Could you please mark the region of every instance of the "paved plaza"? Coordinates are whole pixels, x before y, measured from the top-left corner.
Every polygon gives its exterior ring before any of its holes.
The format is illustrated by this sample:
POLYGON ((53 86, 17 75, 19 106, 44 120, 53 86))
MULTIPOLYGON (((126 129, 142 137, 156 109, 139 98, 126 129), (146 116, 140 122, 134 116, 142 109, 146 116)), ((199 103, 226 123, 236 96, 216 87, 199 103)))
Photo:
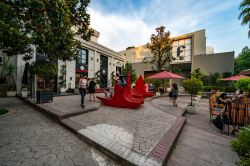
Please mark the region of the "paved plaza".
MULTIPOLYGON (((53 98, 53 102, 49 103, 44 103, 42 104, 47 106, 63 112, 65 113, 78 111, 82 111, 83 109, 81 105, 79 104, 81 104, 80 99, 81 101, 81 96, 79 95, 70 95, 66 96, 61 96, 55 97, 53 98)), ((99 108, 101 104, 101 103, 96 97, 96 101, 89 101, 89 95, 88 93, 85 97, 85 105, 84 109, 99 108)), ((96 96, 100 96, 102 97, 105 95, 102 93, 97 93, 96 96)))
MULTIPOLYGON (((100 105, 100 102, 91 102, 87 101, 88 107, 98 106, 98 110, 91 112, 87 112, 69 117, 61 120, 61 124, 65 121, 69 121, 78 125, 76 132, 78 136, 74 134, 57 123, 52 119, 46 116, 27 104, 16 98, 1 98, 0 103, 0 107, 6 108, 10 110, 8 114, 0 117, 0 165, 94 165, 120 165, 107 156, 110 156, 122 164, 147 165, 154 166, 163 164, 164 163, 151 156, 157 147, 164 147, 159 144, 173 127, 177 120, 183 113, 185 106, 191 99, 186 96, 178 97, 178 107, 173 107, 171 102, 168 97, 162 97, 151 100, 147 99, 143 105, 138 109, 124 109, 109 107, 100 105)), ((203 99, 197 103, 197 114, 185 114, 187 121, 175 145, 167 163, 170 166, 184 166, 202 165, 207 166, 211 165, 234 166, 238 158, 237 154, 231 151, 229 141, 235 137, 229 135, 221 134, 213 125, 209 125, 209 108, 207 99, 203 99)), ((55 97, 53 103, 39 104, 41 106, 45 105, 50 108, 62 111, 66 113, 81 109, 79 106, 80 95, 67 96, 55 97)), ((165 142, 171 141, 168 138, 165 142)), ((155 153, 161 153, 161 150, 155 153)))
POLYGON ((71 166, 79 165, 83 166, 114 165, 119 165, 108 157, 84 142, 68 130, 62 127, 51 119, 42 114, 27 104, 16 98, 0 98, 0 107, 7 108, 10 112, 6 115, 0 117, 0 166, 26 166, 33 165, 40 166, 44 165, 59 166, 71 166))

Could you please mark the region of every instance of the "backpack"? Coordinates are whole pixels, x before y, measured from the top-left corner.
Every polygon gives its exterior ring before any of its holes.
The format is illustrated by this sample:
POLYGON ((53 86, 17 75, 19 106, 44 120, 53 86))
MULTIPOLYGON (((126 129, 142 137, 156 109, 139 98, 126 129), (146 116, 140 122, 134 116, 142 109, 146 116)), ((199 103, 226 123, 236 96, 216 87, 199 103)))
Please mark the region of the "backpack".
POLYGON ((212 121, 215 126, 216 127, 221 130, 223 130, 223 124, 222 120, 220 116, 218 116, 214 119, 212 120, 214 121, 212 121))

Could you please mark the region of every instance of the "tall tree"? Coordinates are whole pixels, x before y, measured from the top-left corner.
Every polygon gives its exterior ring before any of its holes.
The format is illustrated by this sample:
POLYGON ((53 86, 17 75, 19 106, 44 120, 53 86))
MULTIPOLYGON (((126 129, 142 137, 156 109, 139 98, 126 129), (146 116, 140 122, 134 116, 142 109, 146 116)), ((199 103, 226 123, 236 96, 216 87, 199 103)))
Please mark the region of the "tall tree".
POLYGON ((4 75, 3 75, 7 67, 10 57, 20 54, 26 55, 25 56, 26 60, 30 59, 32 50, 29 45, 31 43, 31 39, 27 32, 25 30, 24 25, 21 21, 21 10, 18 8, 14 7, 14 4, 10 2, 6 1, 0 1, 0 32, 0 50, 6 55, 8 55, 4 59, 3 68, 1 73, 0 80, 3 81, 4 79, 4 75))
POLYGON ((239 15, 239 19, 243 19, 242 20, 241 24, 244 25, 248 25, 249 27, 248 36, 250 39, 250 0, 242 0, 241 4, 240 2, 240 7, 239 7, 241 11, 239 15))
POLYGON ((146 57, 143 59, 144 63, 150 63, 152 66, 153 70, 160 72, 165 64, 168 63, 169 63, 176 59, 177 58, 174 58, 171 52, 172 50, 172 45, 173 41, 170 36, 170 32, 169 31, 165 32, 165 27, 163 26, 159 26, 161 27, 156 28, 156 34, 152 34, 150 38, 150 42, 148 43, 147 44, 147 48, 149 48, 151 50, 152 56, 146 57))
POLYGON ((0 2, 1 12, 0 18, 1 32, 0 30, 1 40, 1 49, 6 50, 14 50, 18 47, 19 51, 12 51, 9 55, 15 55, 28 52, 24 49, 30 44, 34 44, 37 48, 37 52, 41 54, 46 54, 49 60, 51 61, 55 59, 67 60, 71 60, 75 58, 79 55, 80 41, 77 39, 89 40, 93 31, 89 28, 90 20, 90 16, 87 12, 87 7, 90 1, 91 0, 21 0, 4 0, 0 2), (8 38, 10 33, 14 37, 8 38), (8 45, 3 45, 2 43, 7 43, 8 45), (20 38, 13 38, 16 36, 20 38))
POLYGON ((250 69, 250 50, 247 46, 243 48, 241 53, 235 58, 234 67, 235 74, 239 74, 242 70, 250 69))

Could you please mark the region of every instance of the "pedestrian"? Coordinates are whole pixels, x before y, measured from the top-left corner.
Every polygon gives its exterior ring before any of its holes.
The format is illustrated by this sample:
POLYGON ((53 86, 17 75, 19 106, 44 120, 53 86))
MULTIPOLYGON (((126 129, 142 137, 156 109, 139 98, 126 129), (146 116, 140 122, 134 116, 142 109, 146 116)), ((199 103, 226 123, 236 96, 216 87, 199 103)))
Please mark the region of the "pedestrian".
POLYGON ((90 81, 88 89, 90 94, 89 101, 92 101, 91 97, 93 96, 93 101, 95 101, 95 89, 96 83, 93 78, 90 80, 90 81))
POLYGON ((84 77, 83 79, 82 75, 79 81, 79 90, 81 97, 81 106, 84 107, 85 106, 84 102, 84 98, 86 94, 87 86, 87 77, 84 77))
POLYGON ((177 103, 178 91, 178 87, 176 83, 173 83, 172 86, 172 88, 170 92, 169 96, 173 103, 174 104, 172 105, 177 107, 177 103))

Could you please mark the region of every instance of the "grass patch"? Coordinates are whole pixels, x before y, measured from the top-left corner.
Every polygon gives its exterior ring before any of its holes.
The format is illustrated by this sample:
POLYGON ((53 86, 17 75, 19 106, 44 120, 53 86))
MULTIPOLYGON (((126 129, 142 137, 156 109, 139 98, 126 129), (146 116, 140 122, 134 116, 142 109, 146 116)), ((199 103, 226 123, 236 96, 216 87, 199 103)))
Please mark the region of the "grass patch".
POLYGON ((7 109, 1 108, 0 109, 0 115, 6 114, 8 111, 7 109))

